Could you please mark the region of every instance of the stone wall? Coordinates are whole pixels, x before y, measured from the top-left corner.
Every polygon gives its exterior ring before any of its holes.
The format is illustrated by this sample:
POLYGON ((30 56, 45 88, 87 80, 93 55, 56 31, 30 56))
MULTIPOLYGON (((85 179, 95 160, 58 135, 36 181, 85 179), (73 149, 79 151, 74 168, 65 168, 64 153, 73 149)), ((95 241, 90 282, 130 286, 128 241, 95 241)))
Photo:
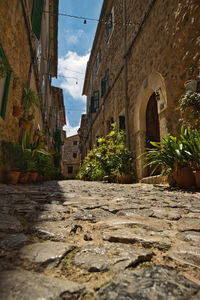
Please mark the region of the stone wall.
MULTIPOLYGON (((106 94, 100 101, 100 106, 99 110, 96 114, 92 114, 92 129, 89 125, 89 131, 93 137, 91 142, 88 138, 87 145, 88 150, 95 142, 96 136, 107 134, 107 123, 112 117, 114 121, 118 122, 118 117, 125 108, 125 89, 124 78, 125 74, 124 57, 127 61, 127 86, 129 125, 130 145, 130 149, 135 152, 137 156, 145 151, 146 143, 146 110, 148 102, 152 94, 158 91, 160 95, 160 99, 157 104, 160 132, 160 137, 165 136, 167 132, 177 134, 177 128, 181 126, 178 122, 179 117, 179 113, 176 109, 179 97, 184 91, 184 83, 187 79, 196 77, 199 71, 200 46, 199 25, 200 3, 196 0, 168 1, 160 0, 154 1, 150 0, 140 1, 126 0, 126 28, 127 32, 126 49, 124 49, 123 20, 122 0, 117 0, 113 2, 114 10, 114 25, 108 43, 105 39, 105 28, 104 24, 99 24, 100 30, 99 38, 95 37, 95 44, 93 44, 90 61, 93 65, 90 70, 93 80, 93 91, 101 88, 101 78, 108 67, 110 71, 109 78, 109 88, 106 94), (94 64, 97 50, 100 46, 102 55, 100 64, 97 72, 94 64)), ((138 178, 144 177, 146 172, 143 168, 143 161, 137 161, 137 172, 138 178)), ((108 1, 108 12, 112 11, 109 7, 111 1, 108 1)))

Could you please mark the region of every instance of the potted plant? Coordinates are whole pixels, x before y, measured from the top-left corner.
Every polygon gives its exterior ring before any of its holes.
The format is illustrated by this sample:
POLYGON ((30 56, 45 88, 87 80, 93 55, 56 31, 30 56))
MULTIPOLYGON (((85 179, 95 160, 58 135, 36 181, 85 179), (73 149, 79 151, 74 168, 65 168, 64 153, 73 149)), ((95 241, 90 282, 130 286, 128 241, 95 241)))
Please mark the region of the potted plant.
POLYGON ((39 98, 37 92, 27 87, 27 85, 23 84, 23 93, 22 97, 24 110, 30 115, 32 115, 35 111, 35 107, 40 107, 40 103, 39 98))
POLYGON ((145 154, 146 163, 144 167, 149 166, 151 167, 151 175, 160 167, 162 175, 167 175, 168 177, 172 176, 180 187, 189 188, 195 186, 195 182, 194 177, 191 166, 192 155, 192 148, 185 142, 187 138, 187 133, 182 126, 181 133, 179 139, 169 134, 163 138, 161 142, 150 142, 153 148, 147 148, 147 151, 143 155, 145 154))
POLYGON ((192 154, 191 161, 191 167, 192 167, 195 178, 196 185, 199 189, 200 187, 200 131, 196 129, 194 129, 186 128, 185 131, 184 135, 181 136, 184 144, 187 145, 188 149, 191 149, 189 150, 192 154))
POLYGON ((32 127, 33 123, 29 121, 29 120, 24 117, 21 117, 19 121, 19 126, 29 131, 30 131, 31 127, 32 127))
POLYGON ((24 158, 24 154, 21 145, 17 144, 13 142, 2 141, 1 145, 2 151, 2 160, 7 170, 7 181, 8 183, 17 184, 19 180, 20 172, 26 168, 26 161, 24 158))

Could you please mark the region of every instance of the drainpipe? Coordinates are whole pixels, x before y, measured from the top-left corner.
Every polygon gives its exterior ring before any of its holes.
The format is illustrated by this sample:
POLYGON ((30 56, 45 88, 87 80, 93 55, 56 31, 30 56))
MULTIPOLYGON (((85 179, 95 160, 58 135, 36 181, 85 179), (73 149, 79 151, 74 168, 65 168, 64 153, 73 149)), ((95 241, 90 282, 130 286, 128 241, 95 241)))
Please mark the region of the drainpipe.
POLYGON ((130 149, 130 145, 129 122, 129 114, 128 109, 129 105, 128 96, 128 92, 127 73, 127 58, 126 54, 127 50, 127 33, 126 14, 126 0, 123 0, 123 35, 124 53, 124 96, 125 114, 126 133, 126 144, 128 149, 130 149))

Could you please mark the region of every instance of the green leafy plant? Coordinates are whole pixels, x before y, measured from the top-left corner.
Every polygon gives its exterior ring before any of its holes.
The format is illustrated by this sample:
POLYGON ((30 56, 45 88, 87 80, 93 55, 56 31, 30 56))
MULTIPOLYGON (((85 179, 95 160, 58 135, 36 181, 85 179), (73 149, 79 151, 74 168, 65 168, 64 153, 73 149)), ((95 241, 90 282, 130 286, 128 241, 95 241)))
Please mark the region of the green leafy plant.
POLYGON ((30 113, 34 113, 35 111, 35 107, 40 107, 40 103, 39 98, 37 92, 29 88, 28 88, 26 84, 23 84, 23 97, 22 95, 23 101, 23 105, 24 109, 30 113))
POLYGON ((181 117, 180 122, 186 127, 190 127, 194 129, 196 128, 200 128, 200 93, 195 92, 191 91, 185 91, 187 92, 183 95, 181 97, 179 101, 178 108, 179 109, 181 113, 181 117))
POLYGON ((192 144, 192 130, 188 129, 185 130, 182 126, 181 131, 179 138, 173 136, 169 134, 163 138, 161 142, 150 142, 153 147, 151 148, 147 148, 147 151, 140 156, 145 155, 146 163, 144 167, 149 166, 151 167, 151 175, 153 175, 158 168, 161 169, 161 175, 168 175, 175 171, 179 168, 187 167, 191 167, 192 162, 194 157, 194 148, 192 144), (190 140, 187 138, 190 134, 190 140))
POLYGON ((2 156, 2 162, 8 166, 10 170, 17 171, 22 171, 26 170, 27 166, 27 160, 21 145, 15 143, 13 142, 3 141, 1 142, 2 156))
POLYGON ((112 131, 104 138, 99 138, 98 140, 99 146, 97 147, 94 146, 93 148, 85 159, 80 169, 78 176, 78 178, 85 180, 105 180, 103 179, 108 178, 114 181, 118 181, 117 178, 124 174, 128 174, 134 177, 133 154, 126 148, 125 141, 125 132, 123 131, 117 132, 117 124, 112 124, 112 131))

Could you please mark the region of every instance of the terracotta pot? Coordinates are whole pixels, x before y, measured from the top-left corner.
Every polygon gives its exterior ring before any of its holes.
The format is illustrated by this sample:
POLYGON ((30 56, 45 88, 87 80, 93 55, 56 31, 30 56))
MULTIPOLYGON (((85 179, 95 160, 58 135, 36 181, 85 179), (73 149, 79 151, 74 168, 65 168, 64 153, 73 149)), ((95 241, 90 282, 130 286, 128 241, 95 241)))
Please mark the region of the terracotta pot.
POLYGON ((16 117, 20 116, 23 112, 23 109, 21 107, 17 106, 14 105, 13 108, 13 116, 16 117))
POLYGON ((117 181, 122 184, 128 184, 132 182, 132 178, 131 175, 125 174, 124 175, 118 176, 118 180, 117 181))
POLYGON ((33 115, 28 115, 28 120, 31 121, 34 119, 34 115, 32 114, 33 115))
POLYGON ((40 141, 44 141, 45 140, 45 136, 43 135, 41 136, 40 137, 40 141))
POLYGON ((13 184, 17 184, 19 180, 20 174, 20 172, 14 171, 8 171, 7 174, 7 183, 13 184))
POLYGON ((29 173, 22 173, 20 174, 19 183, 26 184, 28 181, 29 177, 29 173))
POLYGON ((29 131, 30 131, 32 124, 28 123, 26 123, 25 126, 26 130, 29 131))
POLYGON ((192 169, 190 168, 184 167, 186 168, 181 168, 177 170, 177 172, 174 171, 172 174, 178 185, 179 186, 185 188, 190 188, 195 186, 195 178, 192 169))
POLYGON ((36 172, 33 172, 29 173, 29 182, 35 183, 36 182, 38 177, 38 173, 36 172))
POLYGON ((39 138, 39 136, 38 135, 34 135, 33 140, 35 142, 37 142, 39 138))
POLYGON ((193 171, 193 172, 195 179, 196 185, 199 189, 200 187, 200 171, 199 170, 197 171, 193 171))

